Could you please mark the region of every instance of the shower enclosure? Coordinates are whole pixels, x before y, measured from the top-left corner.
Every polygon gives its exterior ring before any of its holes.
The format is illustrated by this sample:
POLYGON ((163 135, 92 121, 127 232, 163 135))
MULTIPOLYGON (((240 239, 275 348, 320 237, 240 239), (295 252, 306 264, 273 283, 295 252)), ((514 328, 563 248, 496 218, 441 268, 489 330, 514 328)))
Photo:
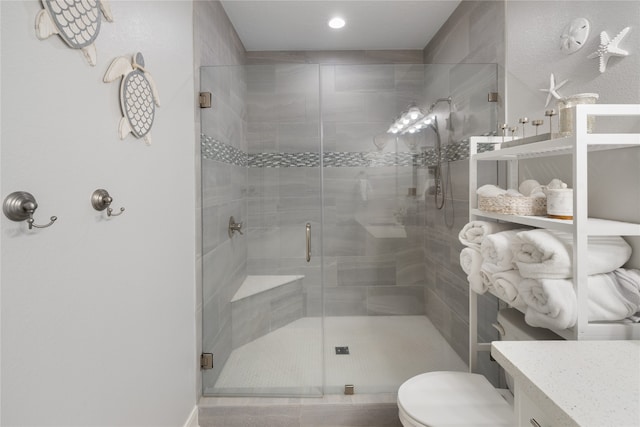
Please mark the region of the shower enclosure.
MULTIPOLYGON (((212 94, 212 108, 201 109, 203 353, 213 353, 213 369, 203 371, 204 395, 250 395, 299 396, 349 392, 366 393, 391 392, 412 375, 431 370, 466 370, 466 365, 430 320, 426 307, 427 288, 437 286, 424 258, 433 247, 427 240, 428 214, 434 196, 448 197, 452 179, 437 179, 437 136, 442 142, 441 161, 464 159, 467 136, 486 134, 496 128, 497 108, 487 101, 487 93, 497 91, 496 64, 420 65, 344 65, 272 64, 264 65, 202 67, 201 90, 212 94), (439 136, 434 125, 409 133, 389 133, 392 122, 413 107, 437 117, 439 136), (243 226, 229 227, 231 217, 243 226), (451 99, 428 108, 439 98, 451 99)), ((446 207, 437 215, 448 215, 446 207)))

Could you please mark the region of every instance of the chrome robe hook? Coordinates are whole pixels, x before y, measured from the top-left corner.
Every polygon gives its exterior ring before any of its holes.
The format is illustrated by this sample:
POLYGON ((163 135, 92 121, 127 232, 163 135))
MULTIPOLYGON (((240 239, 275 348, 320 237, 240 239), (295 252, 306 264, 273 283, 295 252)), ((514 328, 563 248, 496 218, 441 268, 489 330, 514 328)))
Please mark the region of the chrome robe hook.
POLYGON ((33 215, 38 206, 38 205, 33 195, 24 191, 17 191, 8 195, 5 199, 3 205, 3 211, 6 217, 13 221, 19 222, 22 221, 27 221, 29 229, 36 228, 46 228, 52 225, 57 220, 57 216, 50 217, 50 222, 45 225, 38 225, 34 223, 33 215))
POLYGON ((107 190, 103 189, 96 189, 92 194, 91 199, 91 203, 94 209, 98 211, 102 211, 106 209, 108 217, 121 215, 125 211, 125 207, 121 207, 119 213, 113 213, 113 210, 110 206, 113 201, 107 190))

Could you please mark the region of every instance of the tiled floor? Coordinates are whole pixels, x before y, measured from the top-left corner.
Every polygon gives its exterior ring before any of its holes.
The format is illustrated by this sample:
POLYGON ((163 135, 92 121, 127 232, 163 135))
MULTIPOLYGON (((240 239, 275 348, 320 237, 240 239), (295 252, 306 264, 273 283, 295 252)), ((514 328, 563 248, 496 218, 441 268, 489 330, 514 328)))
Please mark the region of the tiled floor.
MULTIPOLYGON (((468 365, 453 351, 426 316, 362 316, 358 317, 329 317, 324 319, 325 337, 324 361, 326 368, 324 394, 343 394, 345 384, 354 384, 356 394, 395 393, 402 382, 419 373, 437 370, 466 370, 468 365), (335 355, 335 346, 348 346, 350 355, 335 355)), ((231 395, 318 396, 323 393, 322 323, 320 318, 303 318, 234 350, 224 367, 214 389, 205 390, 205 395, 231 395)))

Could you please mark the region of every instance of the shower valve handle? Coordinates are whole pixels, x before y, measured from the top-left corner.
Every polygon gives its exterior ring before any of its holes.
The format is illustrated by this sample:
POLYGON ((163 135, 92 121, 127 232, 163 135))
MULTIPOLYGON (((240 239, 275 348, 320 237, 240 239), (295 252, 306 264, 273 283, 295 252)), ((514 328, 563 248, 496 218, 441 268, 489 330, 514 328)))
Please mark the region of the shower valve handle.
POLYGON ((229 222, 228 232, 230 239, 236 231, 237 232, 241 235, 243 235, 242 228, 243 224, 242 222, 236 223, 234 218, 235 217, 231 216, 229 222))

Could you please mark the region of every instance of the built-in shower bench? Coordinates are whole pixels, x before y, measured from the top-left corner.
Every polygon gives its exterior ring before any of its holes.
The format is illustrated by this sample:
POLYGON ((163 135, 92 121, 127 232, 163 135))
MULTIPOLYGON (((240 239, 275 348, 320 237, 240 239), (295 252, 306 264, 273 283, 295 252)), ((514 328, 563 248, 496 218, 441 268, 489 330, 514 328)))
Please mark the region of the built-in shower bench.
POLYGON ((234 349, 305 316, 305 301, 302 283, 304 275, 248 275, 231 300, 232 322, 232 345, 234 349))

